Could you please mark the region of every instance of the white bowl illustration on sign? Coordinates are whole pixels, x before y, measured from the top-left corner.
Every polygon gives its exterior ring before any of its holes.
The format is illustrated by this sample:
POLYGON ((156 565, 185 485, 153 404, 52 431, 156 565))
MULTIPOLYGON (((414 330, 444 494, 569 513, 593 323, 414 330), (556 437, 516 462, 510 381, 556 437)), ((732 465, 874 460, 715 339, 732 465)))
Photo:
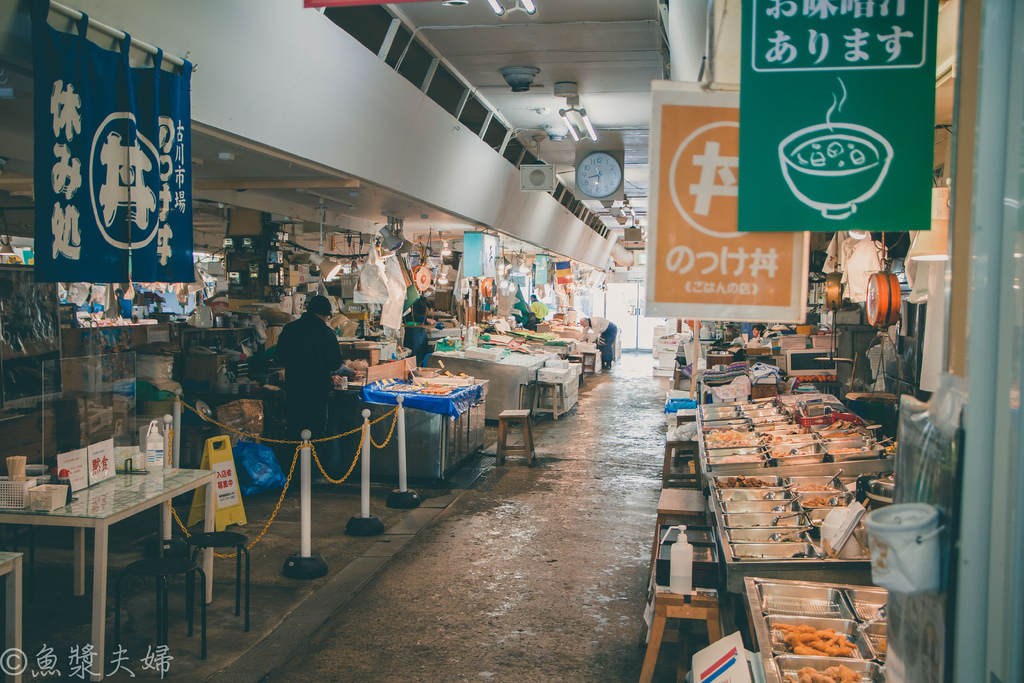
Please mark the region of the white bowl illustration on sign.
POLYGON ((779 145, 780 164, 786 181, 793 194, 803 203, 821 212, 823 217, 837 220, 847 218, 855 212, 858 204, 867 200, 876 194, 887 174, 893 157, 893 149, 888 141, 871 129, 856 124, 826 123, 802 129, 786 137, 779 145))

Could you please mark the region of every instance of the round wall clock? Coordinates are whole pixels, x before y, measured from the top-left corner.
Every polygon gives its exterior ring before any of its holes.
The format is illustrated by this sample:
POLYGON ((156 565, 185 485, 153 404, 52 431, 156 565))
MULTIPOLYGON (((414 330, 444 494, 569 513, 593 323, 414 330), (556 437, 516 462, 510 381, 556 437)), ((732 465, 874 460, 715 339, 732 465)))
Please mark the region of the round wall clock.
POLYGON ((607 197, 616 191, 622 182, 622 168, 619 162, 610 154, 603 152, 595 152, 586 156, 578 165, 576 172, 576 188, 589 197, 602 198, 607 197))
POLYGON ((884 327, 896 323, 900 317, 901 294, 899 281, 892 272, 879 272, 871 275, 868 281, 867 290, 866 312, 869 323, 877 327, 884 327))

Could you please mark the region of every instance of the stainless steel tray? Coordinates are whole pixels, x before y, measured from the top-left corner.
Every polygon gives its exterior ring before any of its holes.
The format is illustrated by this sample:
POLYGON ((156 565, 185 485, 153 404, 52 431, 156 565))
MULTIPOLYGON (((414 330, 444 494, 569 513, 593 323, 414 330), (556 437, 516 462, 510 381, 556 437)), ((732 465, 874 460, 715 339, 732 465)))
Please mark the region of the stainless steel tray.
POLYGON ((770 543, 766 544, 746 543, 732 543, 730 547, 733 557, 740 561, 758 560, 781 561, 790 561, 806 559, 812 559, 816 560, 820 557, 814 546, 808 543, 770 543))
POLYGON ((724 526, 728 528, 754 528, 777 527, 805 527, 809 525, 805 515, 801 513, 743 513, 739 514, 722 514, 724 526))
POLYGON ((763 451, 760 446, 741 447, 729 448, 714 448, 706 445, 705 452, 709 458, 716 458, 731 455, 750 455, 755 454, 763 456, 763 451))
POLYGON ((737 428, 750 429, 750 423, 746 418, 738 417, 733 418, 723 418, 703 421, 703 429, 735 429, 737 428))
POLYGON ((764 487, 736 487, 722 486, 725 481, 738 479, 736 476, 714 476, 711 479, 715 487, 723 490, 757 490, 761 488, 781 488, 786 484, 786 480, 782 477, 776 476, 768 476, 754 475, 749 477, 744 477, 747 479, 755 479, 761 482, 765 482, 768 486, 764 487))
POLYGON ((833 462, 844 462, 848 461, 878 459, 885 457, 884 450, 879 447, 874 448, 867 448, 852 452, 842 453, 838 453, 831 451, 827 451, 828 458, 833 462))
POLYGON ((764 432, 760 430, 755 430, 763 437, 769 437, 764 439, 765 443, 772 444, 792 443, 793 444, 813 444, 817 442, 815 436, 810 434, 794 434, 780 433, 764 432))
POLYGON ((785 528, 745 529, 726 529, 725 532, 730 543, 800 543, 807 544, 811 541, 804 527, 791 527, 785 528))
POLYGON ((778 672, 780 681, 785 681, 788 674, 794 680, 798 680, 797 673, 802 668, 809 667, 821 672, 830 667, 843 665, 861 675, 861 683, 885 683, 886 679, 883 667, 876 662, 862 659, 814 657, 789 655, 782 655, 774 657, 774 662, 778 672))
POLYGON ((805 487, 809 485, 822 485, 827 486, 836 491, 845 491, 840 482, 836 476, 799 476, 786 478, 785 485, 791 486, 797 491, 807 490, 805 487))
POLYGON ((797 491, 796 496, 803 508, 822 508, 845 507, 851 504, 854 498, 854 494, 847 492, 835 492, 797 491), (816 498, 822 498, 827 499, 828 505, 813 505, 808 503, 816 498), (832 504, 833 500, 836 503, 832 504))
POLYGON ((860 628, 864 636, 872 650, 873 658, 884 663, 886 658, 887 650, 887 626, 886 622, 876 622, 868 625, 861 625, 860 628))
POLYGON ((755 428, 758 426, 762 426, 782 424, 787 424, 791 422, 788 416, 775 414, 777 415, 770 415, 751 417, 751 421, 755 428))
POLYGON ((784 615, 844 619, 852 619, 853 615, 840 589, 819 585, 805 585, 786 583, 758 582, 758 589, 762 611, 769 615, 784 615))
POLYGON ((838 448, 859 448, 870 447, 874 445, 874 440, 866 438, 861 437, 857 438, 833 439, 822 439, 826 450, 838 448))
MULTIPOLYGON (((807 625, 819 630, 832 629, 838 634, 844 635, 854 648, 853 655, 850 659, 873 659, 873 653, 865 638, 859 629, 856 622, 851 620, 801 616, 769 616, 766 619, 770 635, 773 653, 777 655, 788 655, 793 654, 784 640, 782 632, 776 628, 776 624, 785 624, 794 626, 807 625)), ((838 657, 834 659, 848 659, 847 657, 838 657)))
POLYGON ((788 489, 758 488, 725 488, 727 489, 716 488, 717 495, 720 501, 724 502, 735 501, 785 501, 794 499, 795 495, 794 492, 788 489))
POLYGON ((824 453, 824 449, 816 442, 812 441, 808 442, 792 441, 773 442, 769 448, 769 452, 780 452, 780 459, 795 451, 799 455, 815 455, 820 458, 824 453))
POLYGON ((724 417, 741 416, 741 412, 737 406, 724 406, 720 407, 712 406, 700 406, 699 413, 702 419, 706 420, 720 418, 724 417))
POLYGON ((857 589, 846 589, 846 596, 857 618, 863 621, 869 621, 877 617, 879 609, 887 603, 887 591, 879 588, 859 588, 857 589))
POLYGON ((782 415, 778 408, 769 407, 767 408, 754 408, 742 411, 745 416, 753 418, 782 415))
POLYGON ((795 500, 753 500, 749 501, 723 501, 720 506, 723 513, 727 514, 746 513, 772 513, 797 512, 801 511, 801 507, 797 504, 795 500))

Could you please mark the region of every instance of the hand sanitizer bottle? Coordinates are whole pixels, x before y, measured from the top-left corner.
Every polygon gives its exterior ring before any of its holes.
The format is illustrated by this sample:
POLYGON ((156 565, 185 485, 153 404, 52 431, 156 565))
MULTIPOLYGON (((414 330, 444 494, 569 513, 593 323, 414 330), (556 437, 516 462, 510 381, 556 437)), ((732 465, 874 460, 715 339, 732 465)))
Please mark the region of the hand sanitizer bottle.
POLYGON ((689 543, 685 533, 686 526, 675 526, 679 531, 678 540, 671 546, 670 559, 670 592, 680 594, 692 594, 693 548, 689 543))

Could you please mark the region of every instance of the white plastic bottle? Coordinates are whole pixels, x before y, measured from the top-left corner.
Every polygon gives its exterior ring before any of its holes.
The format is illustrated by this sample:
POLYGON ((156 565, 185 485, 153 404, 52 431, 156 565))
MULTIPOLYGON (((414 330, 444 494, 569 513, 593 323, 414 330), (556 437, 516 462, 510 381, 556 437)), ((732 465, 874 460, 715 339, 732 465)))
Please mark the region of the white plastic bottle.
POLYGON ((675 526, 679 531, 678 540, 671 546, 670 561, 670 592, 680 594, 687 594, 692 593, 693 553, 693 547, 689 543, 685 533, 686 526, 675 526))

